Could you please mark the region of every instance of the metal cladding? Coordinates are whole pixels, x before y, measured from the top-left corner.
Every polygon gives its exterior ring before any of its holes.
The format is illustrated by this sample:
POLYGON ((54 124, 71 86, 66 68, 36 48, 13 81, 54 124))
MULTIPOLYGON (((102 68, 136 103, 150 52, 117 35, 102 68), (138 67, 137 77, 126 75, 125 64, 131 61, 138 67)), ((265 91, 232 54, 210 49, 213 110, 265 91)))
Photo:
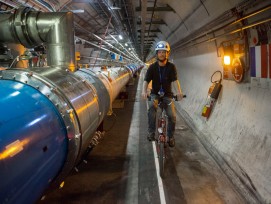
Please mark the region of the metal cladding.
POLYGON ((0 128, 1 136, 0 141, 0 178, 1 182, 0 187, 0 203, 17 203, 19 198, 22 203, 32 203, 39 198, 40 195, 50 182, 61 169, 65 160, 68 149, 68 139, 65 125, 58 111, 49 99, 33 87, 16 81, 8 80, 0 80, 0 104, 1 110, 0 119, 1 123, 0 128))
MULTIPOLYGON (((69 26, 64 26, 59 30, 55 28, 62 24, 72 25, 70 14, 60 13, 46 13, 34 12, 27 9, 20 9, 13 15, 0 15, 0 25, 5 27, 0 32, 0 42, 12 42, 30 46, 36 45, 42 42, 48 43, 49 53, 48 57, 52 62, 50 67, 43 67, 23 69, 8 69, 0 71, 0 182, 0 203, 32 203, 39 199, 49 186, 58 186, 79 161, 87 148, 97 129, 107 113, 111 111, 111 103, 116 98, 122 87, 126 85, 131 77, 131 69, 120 67, 95 72, 88 69, 80 69, 74 72, 70 71, 70 63, 74 58, 73 33, 69 26), (36 32, 27 28, 37 24, 36 32), (58 26, 55 26, 54 21, 58 22, 58 26), (17 24, 21 28, 15 28, 17 24), (69 49, 67 53, 65 46, 69 49), (54 32, 50 33, 52 28, 54 32)), ((134 72, 141 67, 134 66, 134 72)))
MULTIPOLYGON (((24 95, 24 89, 34 88, 40 95, 47 98, 51 105, 47 109, 50 107, 57 111, 59 116, 57 120, 61 121, 61 127, 64 131, 64 137, 60 140, 66 140, 66 149, 64 152, 63 158, 59 164, 59 168, 55 172, 47 181, 43 187, 39 186, 44 190, 54 179, 58 184, 70 172, 76 162, 81 149, 82 139, 82 131, 80 128, 80 122, 74 108, 76 103, 72 104, 70 99, 65 94, 66 90, 71 90, 72 85, 67 80, 74 82, 72 79, 73 75, 68 73, 64 75, 65 71, 61 69, 44 68, 32 69, 9 69, 4 71, 0 71, 0 81, 9 82, 11 87, 17 88, 21 83, 22 91, 18 93, 16 89, 13 92, 20 95, 24 95), (53 83, 51 80, 55 77, 58 79, 53 83), (42 76, 39 72, 43 73, 46 77, 42 76), (63 78, 56 77, 63 76, 63 78)), ((52 149, 53 145, 49 141, 59 140, 54 133, 44 132, 43 129, 51 129, 58 128, 55 124, 55 120, 38 120, 46 114, 42 112, 25 112, 24 107, 19 104, 28 102, 27 97, 25 101, 15 96, 13 103, 20 108, 17 109, 18 118, 14 121, 7 121, 4 115, 1 119, 0 134, 1 132, 0 155, 1 160, 0 173, 2 175, 1 171, 5 169, 10 172, 14 169, 19 169, 12 165, 8 165, 9 163, 14 164, 20 164, 22 168, 28 169, 35 166, 34 171, 38 171, 44 165, 50 165, 50 158, 46 157, 48 151, 43 151, 44 148, 54 152, 52 153, 57 155, 57 150, 52 149), (29 142, 25 143, 21 142, 20 138, 22 133, 20 132, 16 135, 18 139, 14 138, 13 141, 19 140, 19 145, 13 146, 11 142, 4 138, 12 138, 11 131, 3 129, 9 123, 15 129, 24 129, 25 124, 22 115, 26 117, 31 117, 28 123, 33 124, 29 128, 28 133, 25 137, 29 142), (36 154, 25 156, 23 161, 19 156, 29 149, 33 149, 37 154, 41 152, 40 156, 45 160, 41 166, 35 160, 31 161, 36 154), (40 146, 35 146, 36 137, 39 141, 40 146), (43 127, 41 131, 35 127, 43 127)), ((23 184, 19 182, 8 190, 12 194, 13 191, 22 191, 26 193, 33 191, 38 187, 27 182, 23 184)), ((0 106, 0 112, 12 112, 13 107, 8 105, 2 97, 1 104, 5 102, 6 106, 0 106)), ((31 105, 35 105, 40 103, 40 98, 38 94, 33 94, 31 105)), ((15 178, 11 173, 7 175, 14 179, 22 177, 31 180, 31 178, 23 173, 25 172, 21 172, 15 178)), ((0 201, 4 199, 10 204, 9 197, 0 197, 0 201)), ((24 199, 23 194, 17 194, 19 200, 24 199)), ((9 97, 13 98, 14 93, 10 92, 9 97)), ((5 188, 0 182, 0 189, 5 188)), ((47 171, 52 171, 46 167, 47 171)), ((5 179, 9 180, 7 176, 5 179)), ((34 197, 38 196, 33 194, 34 197)), ((5 90, 1 89, 1 92, 5 90)), ((78 93, 74 92, 74 95, 78 93)))
POLYGON ((130 72, 131 77, 133 77, 133 76, 137 71, 140 66, 141 65, 135 64, 129 64, 125 66, 127 69, 128 67, 128 69, 130 72))

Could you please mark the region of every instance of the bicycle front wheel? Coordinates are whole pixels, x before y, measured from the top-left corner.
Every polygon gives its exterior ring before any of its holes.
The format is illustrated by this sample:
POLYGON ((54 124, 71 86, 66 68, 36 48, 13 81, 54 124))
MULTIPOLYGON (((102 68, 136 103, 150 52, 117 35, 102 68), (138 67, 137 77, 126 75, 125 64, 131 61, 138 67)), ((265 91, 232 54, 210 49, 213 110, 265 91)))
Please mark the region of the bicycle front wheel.
POLYGON ((164 142, 161 142, 157 145, 159 145, 159 168, 160 172, 158 173, 160 173, 160 177, 163 178, 164 178, 164 169, 165 161, 165 157, 164 144, 165 146, 164 142))

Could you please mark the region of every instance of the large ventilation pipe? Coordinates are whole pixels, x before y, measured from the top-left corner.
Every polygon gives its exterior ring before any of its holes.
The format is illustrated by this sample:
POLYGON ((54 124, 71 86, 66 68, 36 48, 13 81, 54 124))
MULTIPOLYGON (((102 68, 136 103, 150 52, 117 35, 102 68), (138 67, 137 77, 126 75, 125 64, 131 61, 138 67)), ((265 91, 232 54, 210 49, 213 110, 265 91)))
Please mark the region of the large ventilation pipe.
POLYGON ((45 13, 34 11, 24 7, 19 9, 13 14, 0 14, 0 42, 7 43, 19 43, 28 48, 32 48, 41 44, 44 43, 46 44, 48 65, 52 67, 63 67, 68 68, 73 72, 75 68, 75 52, 74 39, 73 16, 71 12, 45 13))

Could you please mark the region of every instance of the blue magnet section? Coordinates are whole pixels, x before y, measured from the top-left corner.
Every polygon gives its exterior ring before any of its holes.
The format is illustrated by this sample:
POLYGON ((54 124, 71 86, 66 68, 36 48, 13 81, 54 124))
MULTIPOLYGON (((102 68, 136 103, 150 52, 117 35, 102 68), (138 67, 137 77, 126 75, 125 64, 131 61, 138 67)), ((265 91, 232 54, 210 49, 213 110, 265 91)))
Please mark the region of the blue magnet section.
POLYGON ((48 98, 32 87, 15 81, 5 80, 0 80, 0 203, 33 203, 38 200, 44 191, 58 174, 65 161, 68 149, 68 142, 66 130, 64 123, 58 111, 48 98))
POLYGON ((137 71, 138 68, 137 67, 135 64, 130 64, 126 66, 129 68, 127 69, 130 69, 133 74, 137 71))

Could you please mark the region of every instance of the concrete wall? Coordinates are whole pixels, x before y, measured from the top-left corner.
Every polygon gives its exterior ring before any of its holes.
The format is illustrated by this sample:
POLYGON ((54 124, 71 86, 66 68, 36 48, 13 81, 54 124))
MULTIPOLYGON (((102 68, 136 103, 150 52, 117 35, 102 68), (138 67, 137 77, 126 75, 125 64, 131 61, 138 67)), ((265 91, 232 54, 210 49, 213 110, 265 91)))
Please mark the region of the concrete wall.
POLYGON ((192 48, 179 53, 172 53, 172 58, 178 70, 179 78, 184 93, 187 94, 187 98, 177 104, 177 108, 194 129, 197 133, 199 138, 209 151, 232 180, 236 184, 251 203, 271 203, 271 156, 271 92, 270 87, 261 88, 252 84, 249 79, 245 82, 239 84, 233 81, 227 80, 222 81, 223 87, 209 120, 201 116, 202 109, 205 103, 209 87, 211 85, 210 78, 213 73, 218 70, 222 71, 221 59, 217 55, 215 44, 213 43, 204 43, 197 47, 192 48))

